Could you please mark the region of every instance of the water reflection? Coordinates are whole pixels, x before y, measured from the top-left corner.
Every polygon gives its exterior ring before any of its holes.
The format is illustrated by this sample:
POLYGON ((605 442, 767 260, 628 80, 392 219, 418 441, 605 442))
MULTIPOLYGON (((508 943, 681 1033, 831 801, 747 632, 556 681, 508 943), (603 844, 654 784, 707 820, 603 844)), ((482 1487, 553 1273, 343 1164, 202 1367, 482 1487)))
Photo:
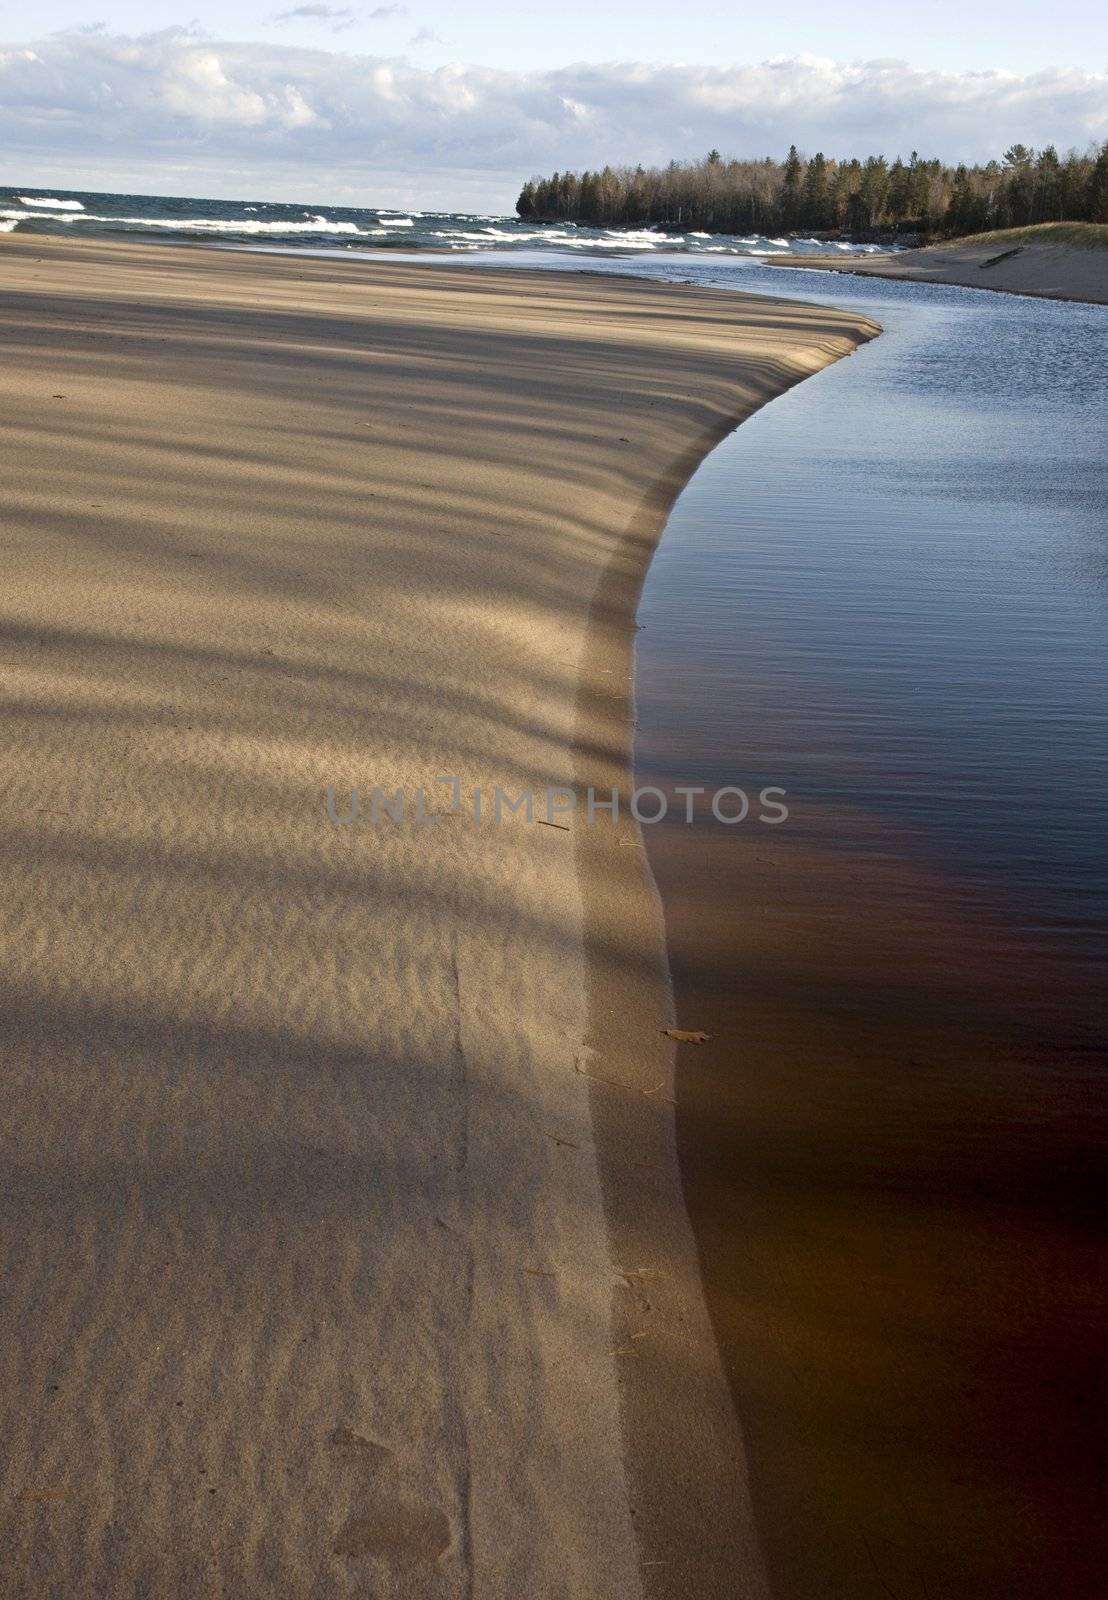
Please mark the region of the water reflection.
MULTIPOLYGON (((1104 1316, 1094 1231, 1105 1180, 1101 1078, 1108 1039, 1108 856, 1103 847, 1108 768, 1108 657, 1104 651, 1108 392, 1103 373, 1108 309, 804 274, 803 297, 862 304, 886 336, 774 402, 717 449, 680 498, 651 568, 639 613, 637 766, 640 782, 784 784, 793 812, 785 828, 663 825, 646 831, 663 903, 680 1023, 710 1031, 713 1042, 680 1058, 678 1128, 683 1177, 715 1323, 746 1434, 760 1532, 779 1597, 1097 1594, 1096 1435, 1090 1407, 1104 1316)), ((748 268, 744 287, 800 293, 788 274, 748 268)))

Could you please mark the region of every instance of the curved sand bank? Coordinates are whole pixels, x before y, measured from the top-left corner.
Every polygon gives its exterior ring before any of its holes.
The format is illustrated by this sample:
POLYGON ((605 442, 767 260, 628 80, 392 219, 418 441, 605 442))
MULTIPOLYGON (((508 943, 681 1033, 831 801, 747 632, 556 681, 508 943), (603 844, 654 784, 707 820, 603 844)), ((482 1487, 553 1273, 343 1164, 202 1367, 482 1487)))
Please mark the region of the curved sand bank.
POLYGON ((14 444, 3 480, 3 986, 5 1299, 0 1322, 6 1595, 601 1597, 764 1593, 740 1451, 692 1260, 673 1159, 664 977, 657 909, 631 823, 502 824, 329 821, 323 791, 427 786, 449 810, 442 773, 491 791, 626 781, 631 620, 641 578, 673 495, 706 449, 751 409, 876 331, 848 313, 629 280, 306 260, 8 237, 0 248, 1 394, 14 444))
MULTIPOLYGON (((817 268, 883 278, 995 290, 1034 296, 1097 303, 1108 303, 1108 248, 1094 244, 1080 245, 1035 238, 1033 229, 951 242, 900 252, 893 256, 846 256, 834 261, 823 258, 773 260, 773 266, 817 268)), ((1052 232, 1051 224, 1042 231, 1052 232)), ((1068 225, 1070 231, 1081 225, 1068 225)))

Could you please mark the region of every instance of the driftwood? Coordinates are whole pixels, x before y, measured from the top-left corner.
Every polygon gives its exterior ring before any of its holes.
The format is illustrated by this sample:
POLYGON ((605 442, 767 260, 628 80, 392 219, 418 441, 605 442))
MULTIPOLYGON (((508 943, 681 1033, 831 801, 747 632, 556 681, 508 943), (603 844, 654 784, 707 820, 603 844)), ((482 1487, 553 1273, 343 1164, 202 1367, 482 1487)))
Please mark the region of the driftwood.
POLYGON ((1023 246, 1020 245, 1003 252, 980 263, 979 270, 991 267, 1012 257, 1019 255, 1023 250, 1023 246))

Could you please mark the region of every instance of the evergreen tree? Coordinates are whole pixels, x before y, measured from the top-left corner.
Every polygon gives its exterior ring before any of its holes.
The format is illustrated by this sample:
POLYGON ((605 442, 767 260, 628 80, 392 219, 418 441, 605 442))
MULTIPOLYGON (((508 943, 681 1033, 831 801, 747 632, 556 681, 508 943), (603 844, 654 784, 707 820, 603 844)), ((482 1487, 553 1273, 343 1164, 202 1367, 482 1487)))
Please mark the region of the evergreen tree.
POLYGON ((786 228, 795 227, 798 223, 802 199, 802 180, 804 169, 795 144, 790 146, 783 170, 781 191, 780 216, 781 225, 786 228))
POLYGON ((869 156, 862 166, 860 193, 866 219, 864 226, 871 229, 879 225, 884 219, 889 187, 889 171, 884 156, 869 156))
POLYGON ((887 208, 890 219, 895 223, 905 220, 911 215, 911 187, 912 181, 909 169, 898 156, 889 170, 889 176, 887 196, 887 208))
POLYGON ((1100 223, 1108 222, 1108 141, 1100 151, 1088 179, 1087 198, 1087 212, 1088 220, 1100 223))
POLYGON ((1108 146, 1060 157, 1053 145, 1038 152, 1017 143, 1006 151, 1002 162, 952 168, 912 151, 907 164, 898 157, 890 166, 881 155, 837 161, 818 151, 807 164, 792 145, 784 162, 725 160, 715 148, 698 162, 670 162, 663 168, 605 166, 601 171, 559 172, 524 183, 516 205, 519 216, 547 221, 575 220, 602 227, 626 224, 771 234, 785 230, 846 228, 856 235, 884 229, 953 234, 1054 220, 1108 221, 1108 146))
POLYGON ((801 224, 808 228, 825 229, 830 223, 830 194, 828 164, 824 155, 820 150, 810 160, 805 174, 802 193, 801 224))

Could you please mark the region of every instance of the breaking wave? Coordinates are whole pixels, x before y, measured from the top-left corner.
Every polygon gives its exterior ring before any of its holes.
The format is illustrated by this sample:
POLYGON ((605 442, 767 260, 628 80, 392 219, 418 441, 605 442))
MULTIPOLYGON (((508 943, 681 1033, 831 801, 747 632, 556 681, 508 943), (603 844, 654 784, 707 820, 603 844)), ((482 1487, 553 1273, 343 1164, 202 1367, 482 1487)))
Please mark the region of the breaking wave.
POLYGON ((750 257, 794 253, 837 255, 846 250, 878 251, 881 246, 859 246, 839 240, 792 239, 718 233, 661 225, 631 227, 597 226, 576 222, 539 223, 529 219, 479 212, 449 213, 332 205, 320 210, 284 203, 87 193, 80 199, 0 190, 0 232, 68 232, 77 227, 100 237, 127 233, 247 246, 264 242, 274 248, 366 249, 436 249, 504 251, 553 251, 572 256, 622 254, 750 257))
POLYGON ((25 206, 35 208, 46 208, 61 211, 84 211, 84 206, 80 201, 60 199, 53 197, 35 197, 20 195, 19 200, 25 206))

